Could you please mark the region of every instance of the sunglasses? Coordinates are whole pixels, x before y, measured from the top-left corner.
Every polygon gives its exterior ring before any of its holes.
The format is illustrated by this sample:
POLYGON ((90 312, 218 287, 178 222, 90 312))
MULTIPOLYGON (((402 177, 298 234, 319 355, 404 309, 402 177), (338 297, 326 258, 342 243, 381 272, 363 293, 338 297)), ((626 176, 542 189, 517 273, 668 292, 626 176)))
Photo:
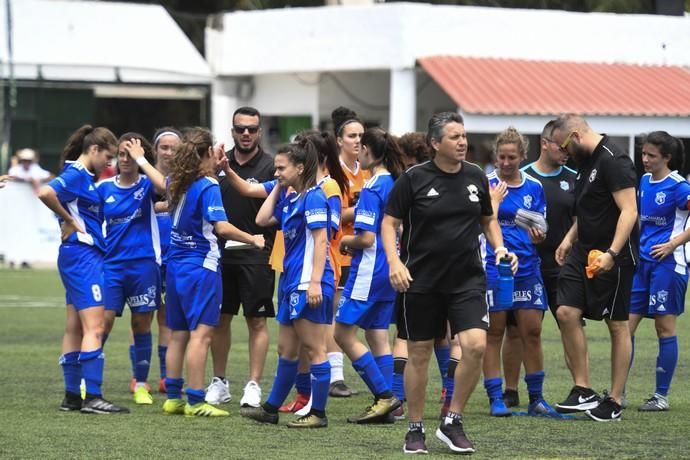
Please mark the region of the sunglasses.
POLYGON ((260 128, 258 125, 245 125, 247 126, 239 125, 235 125, 234 124, 233 129, 237 134, 243 134, 246 130, 251 134, 256 134, 260 128))
POLYGON ((572 137, 575 132, 576 131, 571 131, 566 138, 559 146, 560 150, 565 153, 568 153, 567 148, 571 142, 572 141, 572 137))

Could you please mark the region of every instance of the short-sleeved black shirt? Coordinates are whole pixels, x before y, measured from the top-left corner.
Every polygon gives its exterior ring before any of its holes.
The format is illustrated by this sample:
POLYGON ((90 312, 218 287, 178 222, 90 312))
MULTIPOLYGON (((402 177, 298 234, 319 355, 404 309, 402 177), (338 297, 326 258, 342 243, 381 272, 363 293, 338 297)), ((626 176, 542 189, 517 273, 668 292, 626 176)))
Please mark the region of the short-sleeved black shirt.
POLYGON ((461 169, 458 173, 447 173, 440 170, 432 160, 411 168, 399 177, 390 193, 385 213, 403 221, 403 232, 400 243, 402 261, 408 269, 413 279, 408 292, 424 293, 428 292, 445 293, 457 293, 462 291, 461 280, 469 275, 483 272, 479 249, 478 237, 481 230, 481 216, 491 216, 492 212, 488 181, 483 171, 475 165, 463 161, 461 169))
MULTIPOLYGON (((611 193, 628 188, 636 188, 637 178, 633 162, 627 154, 612 143, 605 135, 589 159, 579 168, 576 183, 575 215, 578 221, 578 244, 585 255, 594 248, 605 252, 610 246, 614 236, 620 212, 611 193)), ((620 252, 618 262, 623 265, 636 263, 639 252, 639 228, 636 223, 629 238, 620 252)))
POLYGON ((548 228, 546 239, 536 247, 541 261, 541 273, 553 272, 558 273, 559 267, 555 259, 555 251, 572 225, 574 209, 576 172, 566 166, 562 166, 557 170, 551 173, 544 173, 536 169, 533 162, 521 169, 526 173, 540 182, 543 187, 547 203, 547 210, 546 217, 548 228))
MULTIPOLYGON (((255 222, 256 216, 264 200, 244 197, 231 185, 225 176, 221 176, 219 181, 223 203, 229 222, 241 230, 253 234, 263 234, 265 239, 265 248, 261 250, 255 248, 230 251, 223 249, 221 263, 226 264, 267 264, 275 236, 275 229, 258 226, 255 222)), ((262 183, 274 179, 274 158, 260 149, 258 153, 249 161, 241 165, 235 160, 234 150, 227 152, 230 168, 242 178, 253 183, 262 183)), ((219 246, 224 247, 225 242, 219 239, 219 246)))

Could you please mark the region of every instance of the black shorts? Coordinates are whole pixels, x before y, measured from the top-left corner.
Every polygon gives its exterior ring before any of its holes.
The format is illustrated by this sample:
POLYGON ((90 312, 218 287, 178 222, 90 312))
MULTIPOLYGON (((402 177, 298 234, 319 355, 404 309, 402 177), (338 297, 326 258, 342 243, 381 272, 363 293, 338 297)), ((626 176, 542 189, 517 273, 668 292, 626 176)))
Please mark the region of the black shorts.
POLYGON ((245 317, 275 317, 273 298, 275 279, 274 272, 269 265, 255 264, 222 264, 222 278, 223 290, 221 314, 238 315, 240 304, 242 304, 245 317))
POLYGON ((585 255, 573 248, 561 269, 558 282, 557 304, 578 308, 583 311, 583 317, 594 320, 608 319, 618 321, 628 320, 634 269, 634 265, 615 266, 609 271, 589 279, 585 275, 585 255))
POLYGON ((339 280, 339 283, 337 287, 338 290, 344 290, 344 288, 347 282, 349 275, 350 270, 350 266, 341 266, 341 276, 339 280))
POLYGON ((485 290, 469 290, 458 294, 428 293, 399 293, 396 300, 398 338, 414 341, 423 341, 446 337, 447 325, 450 325, 451 336, 465 330, 476 328, 487 330, 489 325, 488 310, 485 290))

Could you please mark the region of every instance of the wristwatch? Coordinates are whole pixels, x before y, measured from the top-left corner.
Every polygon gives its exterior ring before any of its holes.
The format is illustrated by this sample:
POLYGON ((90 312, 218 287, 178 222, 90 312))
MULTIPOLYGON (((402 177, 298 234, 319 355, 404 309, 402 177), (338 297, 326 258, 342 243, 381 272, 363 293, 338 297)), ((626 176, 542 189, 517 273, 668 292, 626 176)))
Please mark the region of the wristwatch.
POLYGON ((606 249, 606 253, 610 254, 614 260, 615 261, 617 261, 619 254, 619 253, 615 251, 611 248, 606 249))

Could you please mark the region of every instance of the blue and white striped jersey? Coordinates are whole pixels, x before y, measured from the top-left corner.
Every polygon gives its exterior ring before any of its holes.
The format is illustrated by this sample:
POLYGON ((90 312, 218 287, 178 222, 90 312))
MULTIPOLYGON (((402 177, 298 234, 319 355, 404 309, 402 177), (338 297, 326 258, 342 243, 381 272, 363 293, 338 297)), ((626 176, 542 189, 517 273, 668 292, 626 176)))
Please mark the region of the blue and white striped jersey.
MULTIPOLYGON (((314 246, 312 231, 321 228, 325 228, 328 235, 330 216, 328 201, 324 192, 319 186, 315 186, 300 194, 293 192, 289 193, 276 207, 274 214, 277 219, 284 236, 285 248, 285 254, 283 263, 284 291, 288 293, 298 290, 304 291, 308 288, 313 268, 314 246)), ((326 262, 321 282, 322 291, 323 295, 333 298, 334 290, 334 276, 328 255, 328 245, 324 246, 326 262)))
POLYGON ((154 191, 153 184, 147 176, 140 174, 138 180, 133 184, 126 186, 120 184, 117 176, 105 180, 97 184, 97 190, 101 198, 104 218, 104 230, 106 241, 105 262, 118 262, 136 259, 152 259, 161 265, 161 249, 158 223, 154 209, 154 191))
MULTIPOLYGON (((60 175, 47 184, 54 189, 61 204, 80 225, 86 233, 73 233, 64 243, 80 243, 95 247, 105 252, 105 242, 102 230, 102 224, 103 220, 100 199, 96 189, 95 176, 81 162, 71 162, 65 166, 60 175)), ((62 225, 62 219, 58 219, 62 225)))
POLYGON ((220 221, 228 221, 223 205, 218 181, 210 177, 199 177, 187 190, 171 212, 172 223, 168 261, 175 261, 195 264, 216 272, 220 255, 214 230, 213 223, 220 221))
MULTIPOLYGON (((527 231, 516 224, 515 219, 518 209, 523 209, 540 213, 546 216, 546 200, 542 184, 537 180, 521 171, 522 180, 519 185, 508 185, 508 194, 501 203, 498 210, 498 220, 503 236, 504 244, 507 249, 517 255, 519 262, 519 267, 516 276, 519 278, 538 275, 540 271, 540 259, 535 246, 530 240, 527 231)), ((498 275, 495 263, 495 254, 492 248, 487 243, 486 248, 486 258, 485 265, 488 279, 496 279, 498 275)), ((500 181, 495 171, 487 176, 491 187, 496 186, 500 181)))
POLYGON ((388 266, 381 238, 381 226, 389 193, 393 186, 394 180, 389 172, 375 174, 365 185, 360 193, 359 199, 355 207, 354 231, 355 235, 365 230, 376 234, 374 243, 371 247, 361 250, 355 250, 352 259, 349 276, 345 286, 343 296, 352 299, 371 302, 395 300, 395 292, 390 283, 388 275, 388 266))
MULTIPOLYGON (((651 172, 643 175, 640 181, 639 191, 640 225, 640 257, 645 260, 659 262, 650 255, 653 246, 659 244, 668 242, 672 238, 684 231, 688 218, 688 204, 690 200, 690 184, 678 172, 674 171, 659 181, 652 180, 651 172)), ((675 249, 674 253, 660 262, 663 263, 675 264, 678 272, 684 274, 686 270, 686 260, 682 245, 675 249)))

